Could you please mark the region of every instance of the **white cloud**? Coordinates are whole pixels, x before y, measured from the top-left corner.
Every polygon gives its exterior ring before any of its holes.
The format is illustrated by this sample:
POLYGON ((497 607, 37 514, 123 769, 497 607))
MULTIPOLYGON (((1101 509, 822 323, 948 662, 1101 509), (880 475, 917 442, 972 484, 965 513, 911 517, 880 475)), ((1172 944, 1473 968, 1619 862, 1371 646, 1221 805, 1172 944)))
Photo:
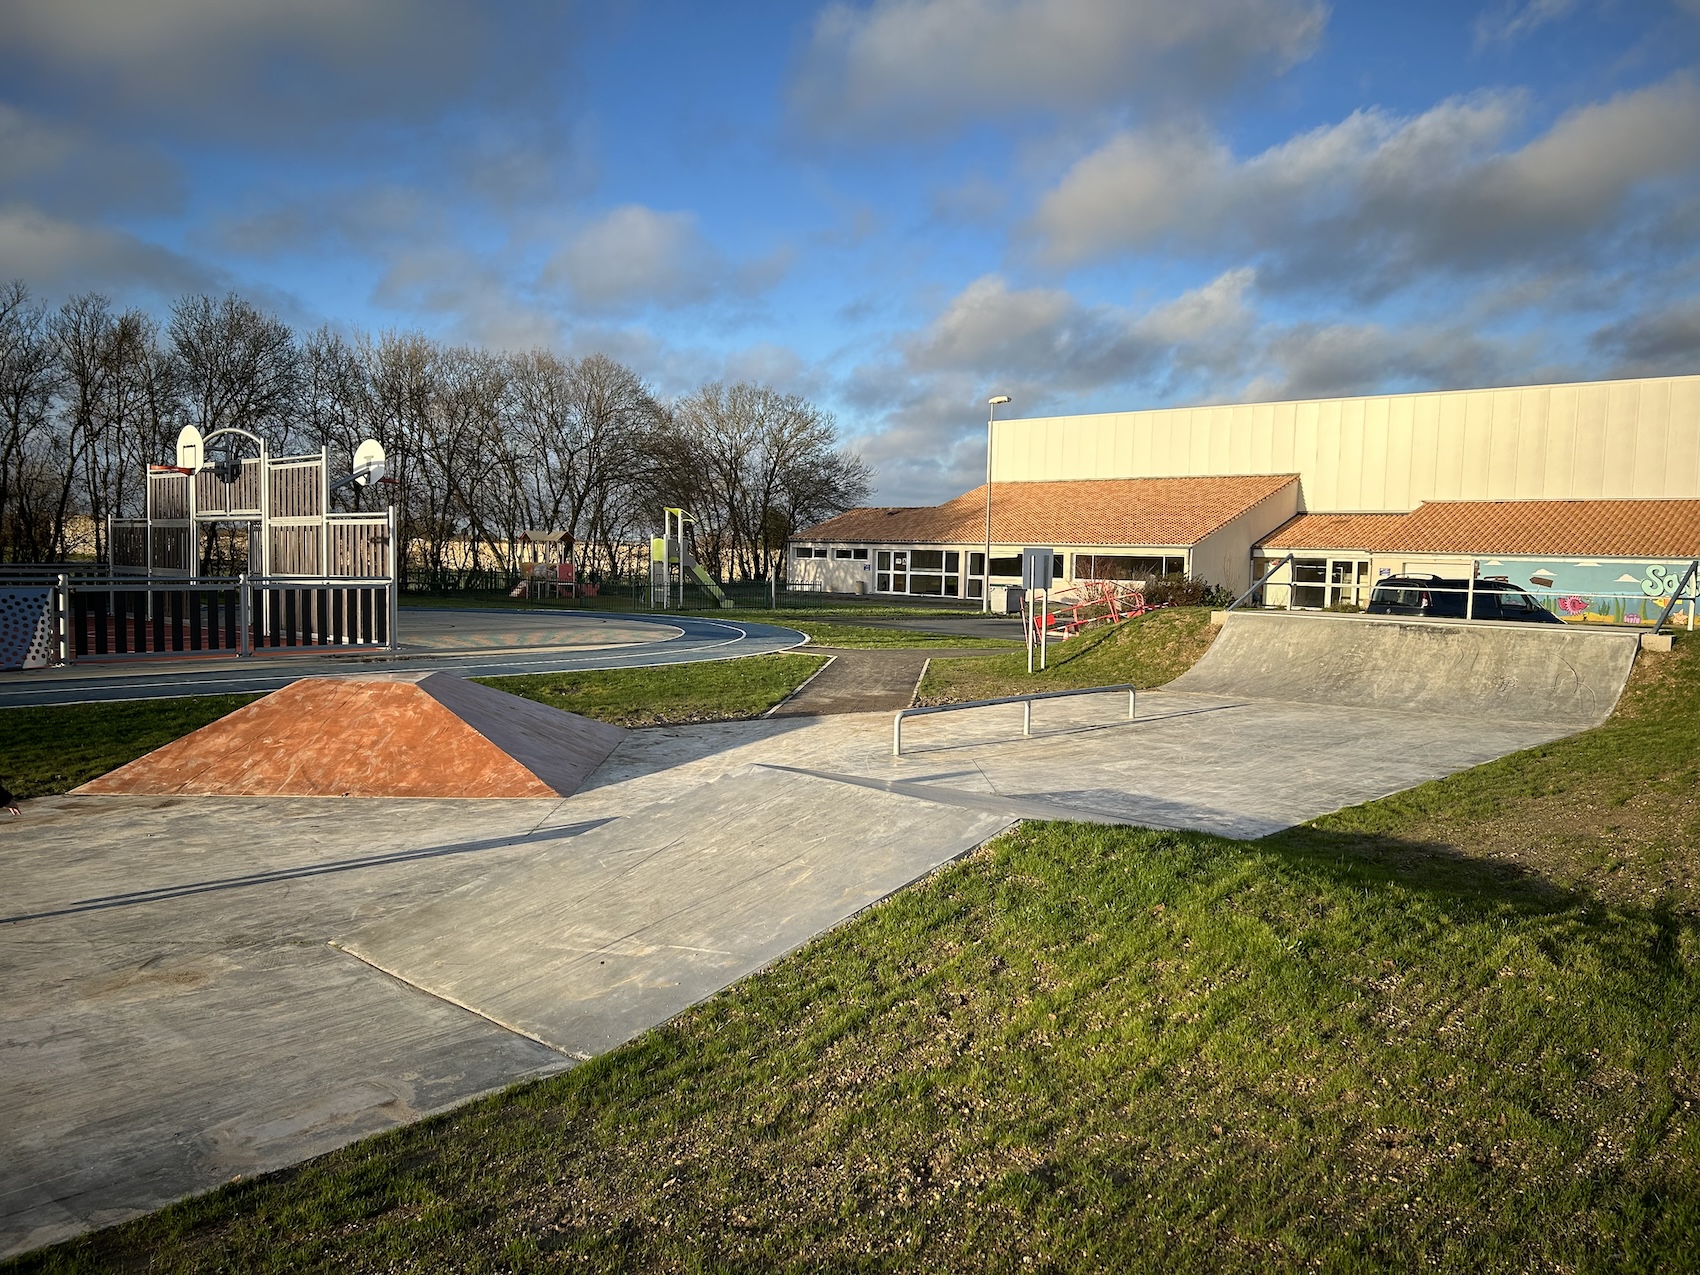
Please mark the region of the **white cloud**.
POLYGON ((1510 44, 1530 34, 1541 27, 1570 15, 1576 9, 1576 0, 1523 0, 1522 4, 1511 0, 1501 0, 1495 6, 1479 15, 1474 26, 1475 42, 1478 49, 1491 44, 1510 44))
POLYGON ((721 294, 746 295, 770 287, 788 266, 789 254, 783 249, 763 259, 738 266, 730 265, 705 239, 692 212, 662 212, 634 204, 615 208, 581 230, 552 257, 545 271, 545 281, 567 285, 578 304, 592 310, 617 311, 652 305, 673 307, 702 302, 721 294))
POLYGON ((792 85, 793 105, 813 127, 825 132, 850 134, 897 129, 911 135, 944 131, 970 118, 1032 109, 1073 109, 1174 94, 1195 98, 1225 91, 1258 67, 1283 70, 1312 53, 1328 13, 1320 0, 939 0, 877 0, 866 8, 835 2, 821 13, 792 85))
POLYGON ((1366 288, 1391 286, 1433 269, 1500 271, 1524 262, 1549 265, 1555 254, 1586 252, 1598 237, 1612 234, 1634 194, 1656 182, 1700 176, 1700 90, 1691 76, 1682 75, 1573 111, 1521 147, 1506 144, 1526 110, 1522 98, 1501 94, 1449 100, 1416 117, 1400 118, 1372 108, 1241 160, 1215 135, 1198 128, 1125 131, 1077 163, 1041 202, 1031 225, 1044 259, 1060 264, 1165 246, 1197 255, 1266 254, 1263 282, 1351 280, 1366 288))
POLYGON ((187 291, 218 291, 229 284, 221 273, 125 231, 77 223, 25 204, 0 205, 0 279, 22 278, 44 296, 91 289, 106 290, 137 288, 164 296, 187 291))
POLYGON ((133 119, 170 120, 174 128, 201 134, 239 135, 300 143, 377 118, 417 123, 421 114, 460 98, 475 84, 496 98, 530 90, 534 72, 561 57, 559 9, 540 2, 487 8, 462 0, 23 0, 0 0, 1 61, 12 84, 83 107, 97 102, 121 109, 133 119), (521 29, 527 38, 500 42, 504 29, 521 29))

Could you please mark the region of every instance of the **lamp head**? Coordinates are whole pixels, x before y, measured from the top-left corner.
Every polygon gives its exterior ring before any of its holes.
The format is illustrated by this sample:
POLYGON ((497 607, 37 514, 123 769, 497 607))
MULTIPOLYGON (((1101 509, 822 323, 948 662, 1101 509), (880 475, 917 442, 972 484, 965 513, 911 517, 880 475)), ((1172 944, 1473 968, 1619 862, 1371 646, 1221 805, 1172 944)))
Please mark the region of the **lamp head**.
POLYGON ((1006 404, 1012 401, 1010 396, 1006 395, 999 395, 991 397, 987 401, 989 406, 993 406, 1006 404))

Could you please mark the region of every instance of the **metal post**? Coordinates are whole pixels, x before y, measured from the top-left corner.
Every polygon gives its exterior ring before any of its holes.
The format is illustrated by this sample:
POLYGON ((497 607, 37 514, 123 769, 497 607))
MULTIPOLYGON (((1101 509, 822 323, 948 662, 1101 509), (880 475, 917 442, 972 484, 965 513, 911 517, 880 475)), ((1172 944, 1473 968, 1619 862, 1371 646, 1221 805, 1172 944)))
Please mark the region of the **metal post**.
POLYGON ((1034 671, 1034 618, 1030 592, 1024 589, 1022 601, 1022 613, 1027 660, 1027 672, 1030 676, 1034 671))
POLYGON ((397 541, 397 521, 395 515, 395 508, 392 503, 388 508, 389 584, 388 591, 388 650, 399 650, 399 636, 397 627, 399 612, 399 587, 397 569, 399 559, 397 541))
POLYGON ((901 711, 894 716, 893 727, 893 756, 901 756, 901 732, 903 716, 901 711))
POLYGON ((1049 621, 1048 602, 1048 587, 1041 592, 1041 606, 1042 610, 1039 641, 1040 651, 1039 667, 1042 672, 1047 668, 1046 658, 1048 641, 1048 625, 1049 621))
POLYGON ((1476 563, 1472 560, 1470 573, 1467 582, 1466 611, 1465 619, 1469 620, 1473 619, 1474 584, 1478 567, 1476 563))
POLYGON ((1023 700, 1024 717, 1023 730, 1023 737, 1031 737, 1032 717, 1032 699, 1023 700))
POLYGON ((74 662, 74 647, 71 641, 71 605, 69 575, 59 574, 53 598, 54 624, 58 665, 68 665, 74 662))
POLYGON ((1128 720, 1135 720, 1136 710, 1136 691, 1130 687, 1129 692, 1128 715, 1128 720))
POLYGON ((239 575, 238 585, 239 593, 239 610, 238 659, 253 655, 251 624, 252 596, 249 574, 245 571, 239 575))

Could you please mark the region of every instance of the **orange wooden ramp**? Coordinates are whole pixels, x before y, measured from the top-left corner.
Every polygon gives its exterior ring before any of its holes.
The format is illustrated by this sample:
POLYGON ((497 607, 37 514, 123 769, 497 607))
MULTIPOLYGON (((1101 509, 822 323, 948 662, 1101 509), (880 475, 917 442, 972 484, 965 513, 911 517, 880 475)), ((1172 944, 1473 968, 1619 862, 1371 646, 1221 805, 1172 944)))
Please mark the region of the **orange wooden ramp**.
POLYGON ((545 798, 571 795, 624 739, 624 730, 442 673, 303 679, 74 790, 80 794, 138 794, 381 797, 545 798))

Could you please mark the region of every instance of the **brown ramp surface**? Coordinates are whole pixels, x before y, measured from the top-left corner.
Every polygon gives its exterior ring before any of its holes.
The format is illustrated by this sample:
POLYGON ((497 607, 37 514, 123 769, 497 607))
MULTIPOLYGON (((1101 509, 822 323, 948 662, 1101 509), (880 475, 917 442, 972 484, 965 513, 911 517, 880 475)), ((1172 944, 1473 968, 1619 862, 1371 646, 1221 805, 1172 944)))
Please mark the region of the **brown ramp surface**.
POLYGON ((76 789, 79 794, 170 794, 174 795, 542 798, 571 795, 625 737, 624 730, 442 673, 303 679, 76 789))
POLYGON ((1541 723, 1576 731, 1598 725, 1610 715, 1626 682, 1639 646, 1639 634, 1610 630, 1500 622, 1422 620, 1308 613, 1232 612, 1202 660, 1165 689, 1232 697, 1541 723))

